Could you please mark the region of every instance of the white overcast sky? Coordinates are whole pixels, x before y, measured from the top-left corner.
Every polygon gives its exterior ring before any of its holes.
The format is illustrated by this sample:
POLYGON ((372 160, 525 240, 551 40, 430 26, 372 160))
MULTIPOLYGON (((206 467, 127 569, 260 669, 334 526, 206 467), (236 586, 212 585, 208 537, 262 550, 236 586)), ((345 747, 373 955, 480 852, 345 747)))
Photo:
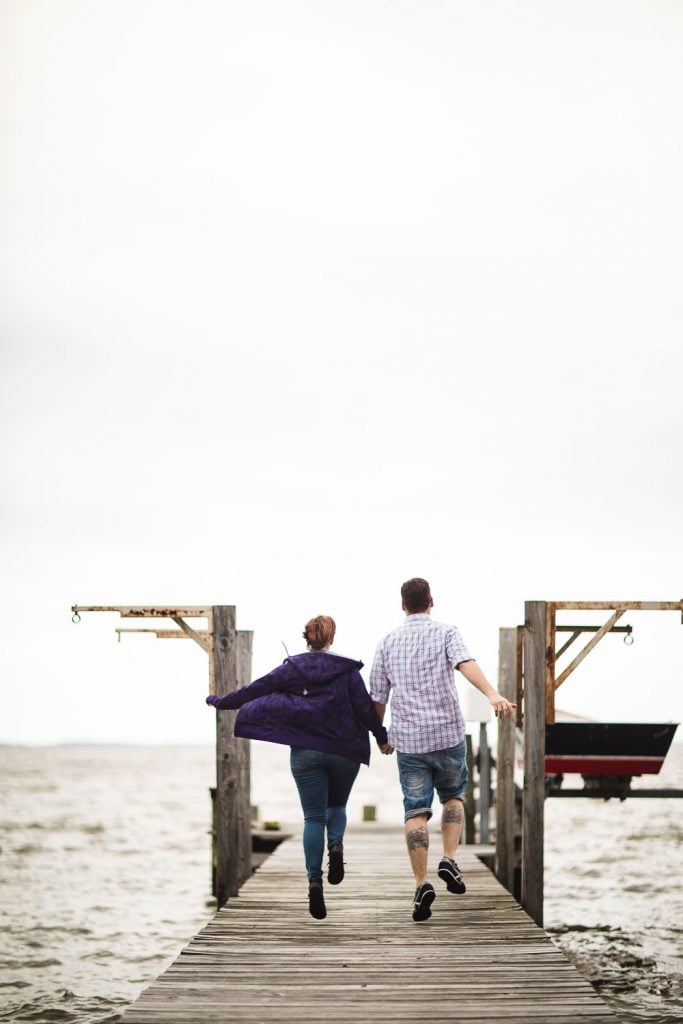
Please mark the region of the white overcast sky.
MULTIPOLYGON (((439 618, 457 623, 486 673, 495 680, 499 626, 522 622, 525 599, 678 599, 683 596, 682 505, 683 6, 676 0, 520 0, 516 2, 417 0, 4 0, 0 9, 0 286, 2 290, 2 628, 0 741, 29 743, 70 740, 211 741, 214 716, 205 708, 206 658, 195 644, 135 637, 114 644, 117 615, 92 615, 72 626, 70 604, 235 603, 240 627, 255 630, 254 672, 261 675, 300 645, 302 623, 321 611, 338 619, 338 649, 370 663, 376 640, 401 620, 398 589, 408 575, 431 579, 439 618)), ((683 628, 676 612, 626 616, 637 630, 633 648, 608 637, 562 691, 561 706, 606 720, 678 719, 682 712, 683 628)))

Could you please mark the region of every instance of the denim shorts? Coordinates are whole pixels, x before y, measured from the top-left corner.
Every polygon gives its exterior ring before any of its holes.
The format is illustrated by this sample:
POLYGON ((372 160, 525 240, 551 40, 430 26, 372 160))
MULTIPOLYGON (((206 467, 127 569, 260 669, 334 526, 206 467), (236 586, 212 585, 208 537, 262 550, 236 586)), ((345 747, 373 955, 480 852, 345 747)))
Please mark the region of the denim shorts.
POLYGON ((466 758, 466 744, 465 739, 452 748, 419 754, 397 752, 400 784, 402 788, 405 814, 405 820, 420 815, 432 816, 431 808, 435 788, 442 803, 452 799, 463 799, 468 777, 466 758))

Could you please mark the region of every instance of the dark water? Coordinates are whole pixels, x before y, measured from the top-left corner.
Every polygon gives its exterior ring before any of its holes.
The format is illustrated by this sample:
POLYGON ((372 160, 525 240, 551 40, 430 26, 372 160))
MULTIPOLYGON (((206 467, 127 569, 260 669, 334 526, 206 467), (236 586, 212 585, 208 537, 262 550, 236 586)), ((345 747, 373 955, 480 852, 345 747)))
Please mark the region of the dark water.
MULTIPOLYGON (((65 1022, 111 1024, 211 916, 209 861, 210 785, 214 774, 212 748, 91 747, 19 748, 0 748, 3 785, 0 800, 0 1021, 65 1022)), ((557 800, 546 803, 546 923, 556 940, 626 1021, 662 1024, 683 1021, 683 894, 681 801, 630 800, 623 804, 557 800)), ((298 806, 284 748, 253 744, 253 798, 263 817, 298 820, 298 806)), ((350 820, 359 820, 361 804, 376 803, 382 821, 401 822, 400 800, 393 761, 385 757, 362 771, 349 808, 350 820)), ((683 786, 683 748, 677 747, 660 783, 683 786)))

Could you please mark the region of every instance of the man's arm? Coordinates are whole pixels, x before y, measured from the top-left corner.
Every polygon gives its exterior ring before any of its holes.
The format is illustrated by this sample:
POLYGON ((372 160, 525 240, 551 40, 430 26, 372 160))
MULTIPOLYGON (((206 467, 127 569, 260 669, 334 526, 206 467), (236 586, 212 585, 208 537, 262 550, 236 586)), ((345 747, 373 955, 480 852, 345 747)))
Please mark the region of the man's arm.
POLYGON ((467 660, 459 663, 457 668, 466 679, 488 699, 497 717, 504 719, 509 718, 516 711, 516 705, 502 697, 488 681, 475 660, 467 660))
MULTIPOLYGON (((384 666, 383 646, 381 642, 377 648, 370 675, 370 695, 380 723, 383 723, 391 685, 384 666)), ((387 742, 378 746, 383 754, 390 754, 394 752, 394 747, 387 742)))
POLYGON ((375 707, 372 701, 359 672, 354 672, 350 680, 349 694, 357 719, 374 735, 380 749, 387 744, 387 733, 375 711, 375 707))
MULTIPOLYGON (((383 722, 386 709, 386 704, 373 701, 374 708, 381 724, 383 722)), ((395 748, 387 742, 383 743, 378 743, 379 748, 382 753, 389 755, 393 753, 395 748)))

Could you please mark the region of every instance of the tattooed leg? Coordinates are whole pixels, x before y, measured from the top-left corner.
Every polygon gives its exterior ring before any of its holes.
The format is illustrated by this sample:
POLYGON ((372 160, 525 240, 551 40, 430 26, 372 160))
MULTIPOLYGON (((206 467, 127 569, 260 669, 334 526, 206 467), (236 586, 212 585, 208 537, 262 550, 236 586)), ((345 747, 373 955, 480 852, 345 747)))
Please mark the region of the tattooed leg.
POLYGON ((405 824, 405 835, 410 861, 415 877, 418 886, 427 880, 427 869, 429 844, 428 817, 420 815, 407 820, 405 824))
POLYGON ((442 837, 444 856, 455 859, 457 849, 461 835, 464 817, 464 806, 462 801, 458 799, 453 799, 445 802, 442 809, 442 837))

